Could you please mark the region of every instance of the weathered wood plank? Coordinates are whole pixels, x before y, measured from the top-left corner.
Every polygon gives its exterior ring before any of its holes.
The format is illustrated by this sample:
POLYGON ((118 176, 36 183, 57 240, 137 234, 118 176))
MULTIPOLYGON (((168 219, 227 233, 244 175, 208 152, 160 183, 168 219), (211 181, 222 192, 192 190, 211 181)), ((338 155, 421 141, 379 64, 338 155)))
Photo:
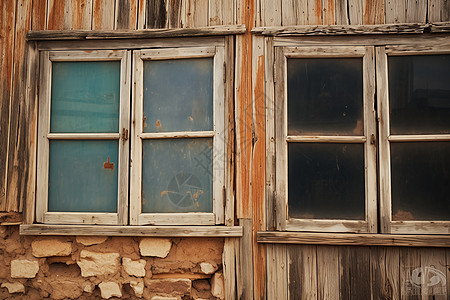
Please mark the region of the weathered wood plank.
POLYGON ((136 29, 137 25, 137 10, 138 0, 115 0, 115 29, 136 29))
MULTIPOLYGON (((256 34, 261 34, 269 36, 302 36, 309 35, 307 36, 318 35, 358 35, 381 34, 419 33, 423 33, 432 30, 433 26, 432 24, 418 23, 412 23, 408 24, 377 25, 355 25, 351 26, 335 25, 321 25, 289 26, 281 27, 277 26, 265 27, 257 27, 252 29, 252 32, 256 34)), ((441 24, 439 25, 441 32, 447 31, 447 27, 441 24)))
POLYGON ((47 0, 34 0, 33 2, 32 15, 33 13, 32 20, 32 30, 45 30, 46 26, 47 0))
POLYGON ((323 17, 323 25, 332 25, 336 24, 335 7, 335 0, 323 0, 323 7, 322 11, 323 17))
POLYGON ((370 276, 370 261, 369 248, 361 247, 339 247, 340 265, 340 299, 371 299, 371 289, 369 280, 367 280, 370 276))
POLYGON ((225 285, 225 295, 226 299, 235 300, 236 298, 236 288, 237 284, 236 279, 236 252, 239 242, 234 238, 225 238, 223 253, 223 269, 225 285))
POLYGON ((383 0, 364 0, 363 5, 363 24, 384 24, 385 14, 385 1, 383 0))
POLYGON ((407 1, 409 0, 386 0, 386 23, 389 24, 403 23, 407 22, 407 1))
POLYGON ((288 270, 288 294, 289 299, 317 299, 317 265, 316 246, 303 245, 305 246, 287 246, 287 254, 289 267, 288 270))
POLYGON ((233 0, 216 0, 212 1, 209 1, 209 26, 220 25, 229 25, 234 24, 234 18, 235 6, 233 0))
POLYGON ((47 15, 47 29, 50 30, 60 30, 65 29, 64 26, 64 19, 65 1, 59 0, 48 0, 47 15))
POLYGON ((330 234, 322 233, 292 232, 265 231, 257 233, 258 242, 263 243, 299 244, 335 245, 388 246, 422 247, 447 247, 450 243, 450 236, 446 235, 401 235, 379 234, 352 234, 336 233, 330 234))
POLYGON ((237 273, 239 274, 237 279, 239 283, 237 287, 238 299, 252 299, 254 294, 253 281, 254 276, 253 271, 253 242, 252 223, 252 219, 240 219, 239 221, 243 231, 242 237, 239 244, 239 260, 238 269, 237 273))
POLYGON ((341 25, 348 25, 349 23, 348 12, 347 5, 348 7, 348 2, 345 0, 338 0, 336 1, 335 16, 336 20, 336 24, 341 25))
POLYGON ((147 28, 146 26, 147 20, 146 18, 147 14, 147 7, 148 3, 147 0, 138 0, 137 22, 137 29, 139 30, 147 28))
POLYGON ((107 0, 94 0, 93 4, 92 27, 93 30, 114 30, 114 23, 115 1, 107 0))
POLYGON ((166 0, 148 0, 147 5, 146 28, 164 28, 168 27, 168 21, 166 7, 166 0))
POLYGON ((29 132, 32 114, 34 109, 26 99, 27 60, 28 60, 25 36, 27 31, 31 30, 31 16, 32 6, 30 2, 25 0, 18 0, 15 21, 14 56, 13 83, 10 110, 10 118, 8 162, 6 200, 6 211, 22 211, 23 205, 28 193, 28 188, 33 188, 34 184, 28 181, 30 169, 28 168, 30 160, 30 140, 31 136, 29 132))
POLYGON ((182 0, 169 0, 168 13, 168 18, 169 28, 180 28, 184 26, 183 19, 183 17, 185 13, 183 10, 184 6, 184 1, 182 0))
POLYGON ((287 251, 285 245, 267 245, 267 299, 279 300, 283 300, 287 299, 288 295, 287 289, 288 285, 287 270, 287 251))
POLYGON ((406 22, 411 23, 416 22, 423 23, 427 22, 427 0, 408 0, 406 8, 406 22))
POLYGON ((362 1, 364 0, 348 0, 348 4, 349 22, 350 25, 358 25, 363 24, 363 6, 362 1))
POLYGON ((429 0, 428 3, 428 21, 431 22, 446 22, 450 21, 450 1, 446 0, 429 0))
POLYGON ((265 149, 266 146, 265 125, 266 120, 265 115, 265 104, 264 81, 265 74, 264 37, 260 36, 253 38, 252 69, 252 92, 253 114, 252 119, 254 138, 252 150, 251 175, 251 190, 253 209, 253 224, 254 271, 255 277, 254 284, 255 290, 254 299, 263 299, 265 292, 266 255, 264 245, 258 244, 256 240, 256 231, 265 229, 265 160, 266 156, 265 149))
POLYGON ((385 254, 386 248, 382 247, 370 247, 370 266, 371 274, 370 278, 372 299, 387 299, 386 296, 385 285, 386 287, 386 267, 385 254))
POLYGON ((385 257, 386 271, 386 278, 385 287, 386 295, 390 297, 385 299, 391 299, 395 300, 400 299, 400 289, 401 285, 400 278, 400 264, 399 260, 400 258, 399 249, 401 248, 395 247, 387 247, 385 250, 386 259, 385 257))
POLYGON ((20 225, 20 234, 25 235, 91 235, 98 236, 102 235, 113 236, 157 236, 161 237, 165 236, 176 237, 241 237, 243 234, 243 230, 241 226, 235 226, 231 227, 227 226, 159 226, 101 226, 71 225, 42 225, 35 224, 31 225, 20 225))
POLYGON ((27 37, 28 40, 73 40, 96 39, 130 39, 134 38, 139 39, 150 38, 183 37, 215 36, 220 35, 224 35, 241 34, 245 33, 245 25, 222 25, 220 26, 215 26, 195 28, 182 28, 160 29, 134 30, 108 31, 84 31, 80 30, 62 31, 32 31, 28 32, 27 37))
MULTIPOLYGON (((297 25, 297 10, 296 8, 300 1, 292 0, 286 0, 282 2, 282 10, 281 14, 282 18, 282 25, 285 26, 293 25, 297 25)), ((261 24, 264 25, 264 24, 265 23, 261 24)))
POLYGON ((421 290, 420 286, 412 284, 411 279, 414 274, 419 275, 419 273, 412 273, 420 271, 421 263, 421 250, 416 248, 401 248, 400 251, 400 267, 399 265, 400 281, 399 279, 400 287, 401 299, 421 299, 421 290))
POLYGON ((0 211, 6 211, 7 204, 6 201, 6 191, 8 171, 9 130, 10 124, 10 115, 11 97, 12 93, 11 89, 12 85, 14 48, 14 33, 16 8, 15 1, 2 1, 0 4, 0 36, 2 37, 2 41, 0 44, 0 91, 1 95, 0 102, 0 161, 3 163, 0 163, 0 211))
POLYGON ((186 0, 186 27, 190 28, 195 27, 203 27, 208 25, 208 0, 186 0))
POLYGON ((91 29, 92 17, 93 0, 72 0, 72 22, 71 29, 91 29))
POLYGON ((307 0, 307 17, 308 19, 307 24, 314 25, 319 25, 323 24, 322 13, 322 1, 320 0, 307 0))
POLYGON ((282 22, 282 5, 281 0, 262 0, 261 3, 262 13, 261 18, 262 16, 262 24, 265 26, 280 26, 282 22))
POLYGON ((422 281, 421 291, 422 295, 422 299, 430 299, 443 300, 447 299, 448 292, 446 287, 448 279, 446 276, 448 266, 446 264, 446 249, 421 248, 421 270, 422 272, 421 277, 422 281))
POLYGON ((317 296, 318 299, 327 299, 331 300, 335 299, 339 299, 339 252, 338 247, 332 246, 317 246, 317 287, 318 291, 317 296))

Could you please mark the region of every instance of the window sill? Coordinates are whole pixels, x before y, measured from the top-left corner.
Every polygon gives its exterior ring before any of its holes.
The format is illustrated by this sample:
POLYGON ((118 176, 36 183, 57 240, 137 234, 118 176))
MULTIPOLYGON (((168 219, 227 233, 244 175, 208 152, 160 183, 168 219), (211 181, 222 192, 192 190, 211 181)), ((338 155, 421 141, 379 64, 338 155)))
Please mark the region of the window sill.
POLYGON ((230 227, 226 226, 108 226, 86 225, 64 225, 22 224, 20 227, 20 235, 79 235, 102 236, 138 236, 161 237, 240 237, 244 234, 241 226, 234 226, 230 227))
POLYGON ((295 232, 288 232, 266 231, 257 233, 257 243, 263 243, 294 244, 304 244, 327 245, 342 245, 365 246, 396 246, 419 247, 449 247, 450 243, 450 235, 403 235, 381 234, 348 234, 295 232))

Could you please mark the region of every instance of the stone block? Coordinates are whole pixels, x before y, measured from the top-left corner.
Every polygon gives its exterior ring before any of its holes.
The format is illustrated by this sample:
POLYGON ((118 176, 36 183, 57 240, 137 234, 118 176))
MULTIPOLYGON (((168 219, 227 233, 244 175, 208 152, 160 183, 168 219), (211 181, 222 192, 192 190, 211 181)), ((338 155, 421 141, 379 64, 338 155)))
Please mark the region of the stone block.
POLYGON ((77 242, 84 245, 84 246, 88 246, 98 244, 100 244, 104 242, 109 238, 105 236, 77 236, 76 239, 77 242))
POLYGON ((204 279, 200 279, 202 280, 196 280, 192 282, 194 288, 199 291, 203 291, 210 290, 211 288, 211 286, 208 280, 204 279))
POLYGON ((32 247, 32 252, 33 256, 38 257, 64 256, 68 256, 71 255, 72 249, 72 242, 65 242, 55 239, 46 239, 44 240, 39 240, 33 241, 31 245, 32 247))
POLYGON ((146 261, 142 259, 138 260, 133 260, 129 258, 124 257, 123 259, 122 257, 122 264, 126 273, 130 275, 130 276, 143 277, 145 276, 145 269, 146 261))
POLYGON ((1 286, 3 288, 7 288, 9 293, 11 294, 14 293, 25 293, 25 288, 23 284, 19 282, 16 282, 12 283, 2 283, 1 286))
POLYGON ((38 261, 35 261, 23 259, 20 259, 16 260, 12 260, 11 263, 11 277, 14 278, 33 278, 35 277, 39 270, 39 265, 38 261))
POLYGON ((80 254, 80 261, 77 263, 81 270, 82 277, 105 275, 114 274, 118 272, 120 265, 120 257, 119 253, 103 253, 93 252, 86 250, 82 250, 80 254))
POLYGON ((201 271, 202 273, 207 274, 212 274, 218 269, 217 266, 213 266, 212 264, 204 262, 203 261, 200 265, 201 271))
POLYGON ((119 284, 115 282, 102 282, 97 286, 99 286, 101 293, 102 298, 107 299, 111 298, 112 297, 122 297, 122 293, 119 284))
POLYGON ((148 287, 151 292, 160 293, 171 295, 185 295, 190 293, 192 284, 191 280, 187 279, 151 279, 146 282, 148 287))
POLYGON ((225 295, 224 280, 223 273, 221 272, 216 272, 211 279, 211 291, 212 295, 220 299, 225 299, 225 295))
POLYGON ((140 298, 143 296, 144 288, 144 283, 142 279, 138 279, 140 280, 134 280, 130 281, 130 285, 134 292, 136 296, 140 298))
POLYGON ((169 254, 172 244, 171 240, 170 239, 158 238, 142 238, 139 245, 141 255, 144 256, 148 256, 164 258, 169 254))

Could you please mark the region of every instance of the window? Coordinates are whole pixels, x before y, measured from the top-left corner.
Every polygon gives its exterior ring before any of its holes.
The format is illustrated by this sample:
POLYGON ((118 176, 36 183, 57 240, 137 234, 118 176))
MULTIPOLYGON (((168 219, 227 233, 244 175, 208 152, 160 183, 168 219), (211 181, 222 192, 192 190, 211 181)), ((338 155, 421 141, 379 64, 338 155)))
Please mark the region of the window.
POLYGON ((275 123, 274 129, 276 176, 275 220, 277 230, 332 232, 433 233, 448 233, 450 226, 450 187, 450 134, 450 48, 438 47, 411 50, 410 46, 389 45, 383 46, 345 45, 345 40, 337 45, 297 46, 294 41, 281 40, 275 43, 274 60, 275 101, 270 105, 274 109, 275 123))
POLYGON ((157 225, 211 225, 224 223, 225 136, 224 81, 224 38, 214 38, 211 43, 203 46, 181 47, 172 42, 170 47, 115 50, 92 50, 40 51, 40 82, 38 132, 38 164, 36 222, 56 224, 157 225))

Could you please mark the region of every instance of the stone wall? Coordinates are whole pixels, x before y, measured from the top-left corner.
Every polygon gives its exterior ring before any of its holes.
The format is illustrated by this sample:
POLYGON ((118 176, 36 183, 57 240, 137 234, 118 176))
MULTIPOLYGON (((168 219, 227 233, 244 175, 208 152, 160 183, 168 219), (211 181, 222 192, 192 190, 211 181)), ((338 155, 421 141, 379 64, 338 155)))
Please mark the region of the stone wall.
POLYGON ((171 299, 224 299, 224 286, 222 270, 222 256, 224 240, 219 238, 149 238, 127 237, 42 236, 38 237, 20 236, 18 226, 0 226, 0 299, 40 299, 44 298, 57 299, 137 299, 141 298, 154 300, 171 299))

